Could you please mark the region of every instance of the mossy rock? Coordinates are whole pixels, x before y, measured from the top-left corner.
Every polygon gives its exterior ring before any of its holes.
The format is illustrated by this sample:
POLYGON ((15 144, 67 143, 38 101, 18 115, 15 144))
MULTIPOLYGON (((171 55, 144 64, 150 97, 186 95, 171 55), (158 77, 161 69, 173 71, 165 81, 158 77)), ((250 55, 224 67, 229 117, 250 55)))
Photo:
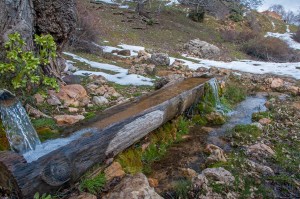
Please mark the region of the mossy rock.
POLYGON ((226 121, 226 117, 221 114, 222 113, 216 112, 212 112, 210 113, 206 115, 205 114, 206 121, 207 119, 208 124, 215 125, 221 125, 225 123, 226 121))

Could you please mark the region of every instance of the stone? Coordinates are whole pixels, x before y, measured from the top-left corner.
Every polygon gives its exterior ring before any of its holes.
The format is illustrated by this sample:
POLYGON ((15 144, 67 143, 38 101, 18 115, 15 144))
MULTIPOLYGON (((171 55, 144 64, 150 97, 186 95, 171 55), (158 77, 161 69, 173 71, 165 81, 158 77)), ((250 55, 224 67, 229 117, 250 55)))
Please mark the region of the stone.
POLYGON ((205 116, 209 124, 220 125, 225 123, 226 121, 225 117, 220 113, 218 112, 212 112, 206 115, 205 116))
POLYGON ((97 199, 97 196, 94 195, 89 193, 84 192, 79 195, 75 196, 68 197, 70 198, 67 199, 97 199))
MULTIPOLYGON (((99 95, 104 95, 107 91, 106 87, 104 86, 102 86, 97 88, 93 91, 95 92, 92 92, 92 94, 99 95)), ((97 87, 96 84, 95 87, 97 87)))
POLYGON ((116 53, 119 55, 126 56, 130 56, 131 54, 130 50, 124 49, 125 50, 121 50, 116 53))
POLYGON ((183 176, 189 179, 193 179, 193 178, 197 177, 198 174, 197 173, 195 170, 188 168, 180 168, 180 172, 181 171, 183 176))
POLYGON ((50 93, 50 91, 48 91, 49 95, 47 100, 46 100, 48 104, 54 106, 61 105, 61 102, 55 94, 55 92, 54 91, 50 93))
POLYGON ((85 117, 81 115, 57 115, 53 117, 55 118, 53 119, 55 119, 57 124, 60 126, 66 125, 70 125, 78 122, 79 121, 84 119, 85 117))
POLYGON ((104 171, 106 178, 106 179, 108 182, 118 177, 119 178, 123 178, 121 177, 125 176, 125 173, 121 165, 117 162, 113 162, 110 166, 105 169, 104 171))
POLYGON ((44 102, 45 100, 45 99, 41 94, 37 93, 38 94, 34 94, 34 96, 32 97, 34 97, 36 102, 38 105, 44 102))
POLYGON ((193 39, 195 40, 190 40, 188 43, 184 44, 184 49, 187 50, 188 54, 202 58, 210 58, 215 57, 220 55, 221 51, 217 46, 213 45, 199 39, 193 39))
POLYGON ((210 133, 210 132, 214 131, 214 128, 208 127, 201 127, 201 130, 206 133, 210 133))
POLYGON ((176 69, 187 70, 188 68, 189 67, 185 65, 185 62, 177 59, 174 59, 176 60, 172 63, 171 68, 176 69))
POLYGON ((78 108, 70 107, 69 106, 68 110, 70 113, 74 113, 79 112, 79 109, 78 108))
POLYGON ((259 123, 262 125, 267 125, 271 123, 273 121, 271 119, 267 118, 263 118, 259 120, 259 123))
POLYGON ((155 65, 151 64, 150 65, 146 64, 138 64, 133 66, 129 69, 128 73, 130 74, 147 75, 155 75, 156 73, 156 69, 155 65))
POLYGON ((229 185, 231 185, 234 181, 235 179, 233 175, 228 171, 221 167, 217 168, 208 168, 202 171, 202 174, 204 174, 206 178, 210 180, 210 179, 214 181, 218 181, 218 183, 229 185))
POLYGON ((295 95, 298 95, 300 92, 300 88, 296 86, 289 86, 288 85, 287 90, 295 95))
POLYGON ((31 116, 35 118, 51 118, 51 117, 47 115, 35 108, 28 104, 27 103, 25 107, 26 109, 26 110, 29 116, 31 116))
POLYGON ((255 122, 250 125, 255 126, 261 130, 263 130, 263 128, 262 124, 258 122, 255 122))
POLYGON ((169 66, 170 64, 170 59, 168 54, 162 53, 155 53, 151 55, 151 62, 157 66, 169 66))
POLYGON ((217 146, 212 144, 208 144, 204 150, 204 152, 208 153, 209 154, 210 154, 206 161, 207 165, 208 164, 219 162, 225 162, 227 161, 225 157, 224 152, 221 148, 217 146))
POLYGON ((121 182, 117 185, 107 194, 102 197, 104 199, 115 199, 119 198, 126 199, 141 199, 139 198, 148 199, 164 199, 159 195, 158 195, 152 187, 150 187, 147 177, 144 174, 140 173, 135 175, 130 175, 123 178, 121 182))
POLYGON ((275 155, 274 149, 273 151, 272 148, 268 146, 267 145, 262 143, 260 143, 252 145, 247 148, 247 153, 250 154, 256 153, 257 154, 269 154, 271 156, 275 155))
POLYGON ((84 87, 82 85, 78 84, 74 84, 70 85, 62 86, 59 92, 54 94, 58 99, 64 103, 64 106, 68 107, 69 106, 76 106, 74 107, 82 106, 86 106, 89 102, 90 101, 86 91, 84 87))
POLYGON ((81 84, 81 76, 77 75, 67 75, 62 78, 64 82, 68 85, 73 84, 81 84))
POLYGON ((275 175, 273 170, 270 167, 263 165, 260 164, 250 160, 246 160, 246 162, 251 168, 252 169, 256 172, 257 172, 265 176, 273 176, 275 175))
POLYGON ((103 96, 94 96, 92 99, 93 103, 96 105, 100 106, 108 104, 110 102, 103 96))
POLYGON ((154 187, 154 188, 158 186, 159 183, 157 179, 152 178, 148 178, 148 180, 150 187, 154 187))
POLYGON ((271 87, 272 89, 276 89, 282 87, 284 83, 284 81, 282 79, 278 78, 274 78, 271 83, 271 87))

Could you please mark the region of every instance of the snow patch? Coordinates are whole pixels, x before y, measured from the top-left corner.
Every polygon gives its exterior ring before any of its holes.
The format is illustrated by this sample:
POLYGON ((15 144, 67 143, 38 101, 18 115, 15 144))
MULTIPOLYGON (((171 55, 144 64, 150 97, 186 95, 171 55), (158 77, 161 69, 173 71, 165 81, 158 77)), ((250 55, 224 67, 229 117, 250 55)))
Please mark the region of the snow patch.
POLYGON ((286 33, 282 34, 280 33, 276 33, 268 32, 266 35, 266 37, 274 37, 280 39, 288 44, 290 48, 297 49, 295 50, 300 50, 300 43, 296 42, 293 38, 292 39, 293 33, 286 33))

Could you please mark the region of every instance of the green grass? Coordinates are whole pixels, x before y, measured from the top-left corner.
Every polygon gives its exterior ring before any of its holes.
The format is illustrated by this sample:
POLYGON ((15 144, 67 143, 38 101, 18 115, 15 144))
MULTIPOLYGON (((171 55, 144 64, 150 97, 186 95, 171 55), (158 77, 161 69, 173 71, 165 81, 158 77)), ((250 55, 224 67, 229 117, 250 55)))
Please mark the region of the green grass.
POLYGON ((233 129, 228 131, 226 136, 232 141, 233 145, 238 146, 250 144, 254 143, 262 134, 262 132, 257 126, 251 125, 238 125, 233 128, 233 129))
POLYGON ((141 148, 130 148, 118 155, 117 160, 121 165, 126 173, 135 174, 141 172, 142 172, 143 168, 142 157, 142 153, 141 148))
POLYGON ((40 119, 32 119, 31 121, 34 127, 37 128, 46 127, 53 128, 53 129, 57 127, 55 120, 51 118, 42 118, 40 119))
POLYGON ((253 113, 252 116, 252 120, 257 122, 258 121, 261 119, 266 118, 272 119, 273 117, 272 113, 267 111, 265 112, 261 112, 253 113))
POLYGON ((245 87, 238 85, 238 83, 231 82, 227 84, 223 92, 223 97, 225 98, 226 102, 233 106, 242 101, 246 99, 247 94, 247 90, 246 92, 245 87))
POLYGON ((82 191, 86 191, 90 193, 95 195, 101 193, 104 186, 105 186, 106 182, 106 178, 104 173, 100 173, 100 174, 93 178, 89 179, 83 179, 80 184, 80 190, 82 191))
POLYGON ((192 186, 192 182, 189 180, 180 180, 176 182, 174 186, 174 190, 177 198, 181 198, 183 199, 188 198, 188 193, 192 186))

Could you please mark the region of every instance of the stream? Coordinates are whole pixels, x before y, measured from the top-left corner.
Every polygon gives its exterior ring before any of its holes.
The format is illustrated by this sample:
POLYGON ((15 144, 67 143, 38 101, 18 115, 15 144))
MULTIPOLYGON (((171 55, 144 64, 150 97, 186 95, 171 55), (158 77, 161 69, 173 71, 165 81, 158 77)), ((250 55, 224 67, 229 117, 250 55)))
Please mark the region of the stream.
POLYGON ((264 105, 266 101, 266 97, 264 93, 258 93, 257 95, 248 97, 242 102, 236 106, 234 110, 228 113, 228 122, 221 126, 213 128, 210 133, 205 132, 201 126, 195 126, 190 129, 190 133, 187 138, 183 141, 175 144, 169 148, 167 153, 163 159, 153 164, 152 173, 150 177, 158 179, 159 183, 155 190, 165 198, 169 198, 173 194, 170 191, 175 183, 183 179, 182 175, 181 168, 189 168, 194 170, 200 174, 202 169, 203 171, 207 155, 203 152, 207 144, 213 144, 222 148, 226 151, 230 151, 231 149, 229 144, 221 138, 226 134, 226 132, 238 124, 251 124, 252 113, 263 111, 267 110, 264 105))

